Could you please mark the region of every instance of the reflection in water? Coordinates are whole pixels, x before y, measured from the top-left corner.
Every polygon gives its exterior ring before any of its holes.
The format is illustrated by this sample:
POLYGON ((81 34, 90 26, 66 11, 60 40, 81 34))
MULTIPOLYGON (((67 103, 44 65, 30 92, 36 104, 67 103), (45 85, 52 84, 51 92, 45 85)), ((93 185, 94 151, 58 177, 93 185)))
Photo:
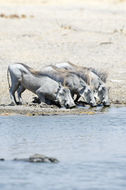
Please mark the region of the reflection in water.
POLYGON ((0 162, 0 189, 4 190, 7 189, 19 190, 26 189, 44 189, 48 190, 65 189, 71 190, 75 189, 79 190, 88 189, 125 189, 126 183, 126 128, 126 108, 106 108, 104 111, 100 108, 97 109, 101 109, 101 113, 93 115, 56 116, 32 117, 20 116, 0 117, 0 157, 3 157, 8 160, 4 162, 0 162), (35 153, 41 153, 46 155, 55 157, 61 161, 57 164, 34 164, 20 162, 16 163, 10 160, 16 157, 20 158, 27 157, 35 153))

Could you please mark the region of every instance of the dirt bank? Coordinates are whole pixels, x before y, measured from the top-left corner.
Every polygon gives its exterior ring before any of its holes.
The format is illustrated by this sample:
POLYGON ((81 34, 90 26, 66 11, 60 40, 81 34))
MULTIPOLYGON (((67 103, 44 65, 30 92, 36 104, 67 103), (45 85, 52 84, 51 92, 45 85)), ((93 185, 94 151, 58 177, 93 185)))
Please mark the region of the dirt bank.
POLYGON ((79 115, 81 114, 86 115, 84 114, 92 115, 98 113, 105 112, 109 110, 109 107, 97 107, 93 108, 87 107, 79 107, 72 109, 58 108, 51 106, 53 107, 48 107, 36 105, 29 105, 15 106, 1 105, 0 108, 0 115, 5 116, 11 115, 15 115, 19 114, 29 116, 42 116, 59 115, 76 115, 74 114, 79 115))
MULTIPOLYGON (((126 103, 126 28, 126 1, 117 1, 105 1, 71 0, 67 1, 61 0, 57 1, 45 0, 41 1, 25 0, 27 1, 19 0, 0 0, 0 104, 9 104, 10 102, 7 80, 6 73, 8 65, 15 62, 22 62, 36 69, 41 69, 43 65, 65 61, 70 61, 76 64, 92 67, 101 70, 107 71, 108 75, 107 84, 110 88, 110 98, 113 103, 126 103)), ((29 92, 25 92, 23 96, 24 100, 29 102, 32 100, 33 94, 29 92)))

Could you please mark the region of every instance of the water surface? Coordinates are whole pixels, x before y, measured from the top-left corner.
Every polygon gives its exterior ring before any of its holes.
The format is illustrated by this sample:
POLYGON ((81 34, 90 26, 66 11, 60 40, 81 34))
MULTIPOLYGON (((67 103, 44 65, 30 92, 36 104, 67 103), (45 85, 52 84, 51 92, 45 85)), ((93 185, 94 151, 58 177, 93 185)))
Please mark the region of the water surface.
POLYGON ((3 190, 36 190, 99 190, 121 190, 126 189, 126 107, 121 108, 111 108, 108 112, 91 115, 48 116, 32 117, 17 115, 19 116, 0 116, 0 157, 3 157, 8 161, 0 162, 0 189, 3 190), (46 154, 44 155, 55 157, 61 161, 57 164, 50 164, 18 162, 11 161, 16 157, 20 158, 27 157, 35 153, 46 154))

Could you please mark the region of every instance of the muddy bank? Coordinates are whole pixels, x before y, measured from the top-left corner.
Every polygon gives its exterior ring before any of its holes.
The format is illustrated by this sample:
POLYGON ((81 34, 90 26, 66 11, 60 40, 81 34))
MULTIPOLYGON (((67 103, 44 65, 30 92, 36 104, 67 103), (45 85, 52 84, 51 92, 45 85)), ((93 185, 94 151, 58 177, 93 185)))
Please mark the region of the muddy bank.
POLYGON ((20 114, 28 116, 35 116, 42 115, 40 116, 59 115, 63 115, 86 114, 93 114, 103 112, 108 110, 110 108, 106 107, 96 107, 92 108, 89 106, 81 107, 83 106, 77 106, 77 107, 72 109, 60 108, 57 107, 52 105, 53 106, 44 105, 46 104, 42 105, 28 104, 30 105, 19 105, 15 106, 5 105, 0 105, 0 115, 5 115, 5 116, 9 115, 13 115, 20 114))
POLYGON ((3 105, 5 106, 0 106, 0 115, 13 115, 20 114, 29 116, 33 116, 42 115, 42 116, 47 115, 47 116, 52 115, 58 115, 75 114, 95 114, 97 111, 94 109, 76 108, 72 109, 54 108, 43 108, 36 106, 38 107, 30 106, 11 106, 3 105))
POLYGON ((117 107, 126 106, 125 104, 112 104, 110 105, 112 106, 108 107, 99 106, 91 108, 90 106, 84 106, 86 107, 81 106, 77 106, 76 108, 71 109, 59 108, 55 106, 41 105, 42 106, 38 105, 31 104, 27 105, 19 105, 15 106, 5 105, 0 105, 0 115, 2 116, 15 115, 19 114, 29 116, 43 116, 60 115, 73 115, 77 114, 78 115, 82 114, 86 114, 90 115, 99 113, 106 112, 112 107, 117 107))

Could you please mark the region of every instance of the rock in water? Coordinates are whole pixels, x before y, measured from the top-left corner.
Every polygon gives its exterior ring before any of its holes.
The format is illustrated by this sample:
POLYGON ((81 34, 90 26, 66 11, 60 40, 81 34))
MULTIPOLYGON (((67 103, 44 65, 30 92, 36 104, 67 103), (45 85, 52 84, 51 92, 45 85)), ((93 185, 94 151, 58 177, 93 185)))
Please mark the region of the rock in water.
POLYGON ((55 163, 59 161, 55 158, 49 157, 48 157, 44 155, 40 154, 34 154, 34 155, 29 157, 29 161, 32 162, 51 162, 55 163))
POLYGON ((0 161, 5 161, 5 159, 4 158, 0 158, 0 161))
POLYGON ((44 156, 46 155, 39 154, 35 154, 33 155, 28 158, 20 158, 22 159, 15 158, 14 161, 23 161, 37 163, 37 162, 40 163, 55 163, 59 162, 56 158, 50 157, 44 156))

